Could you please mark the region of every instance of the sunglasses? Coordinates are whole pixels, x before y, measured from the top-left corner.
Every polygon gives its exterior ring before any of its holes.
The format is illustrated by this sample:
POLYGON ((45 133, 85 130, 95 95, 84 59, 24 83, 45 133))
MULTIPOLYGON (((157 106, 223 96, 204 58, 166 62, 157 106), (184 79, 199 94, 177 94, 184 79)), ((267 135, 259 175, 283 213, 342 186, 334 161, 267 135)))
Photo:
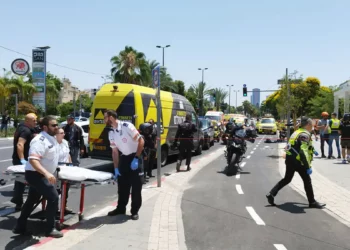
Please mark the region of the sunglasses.
POLYGON ((58 127, 58 124, 50 124, 50 126, 56 128, 54 127, 58 127))

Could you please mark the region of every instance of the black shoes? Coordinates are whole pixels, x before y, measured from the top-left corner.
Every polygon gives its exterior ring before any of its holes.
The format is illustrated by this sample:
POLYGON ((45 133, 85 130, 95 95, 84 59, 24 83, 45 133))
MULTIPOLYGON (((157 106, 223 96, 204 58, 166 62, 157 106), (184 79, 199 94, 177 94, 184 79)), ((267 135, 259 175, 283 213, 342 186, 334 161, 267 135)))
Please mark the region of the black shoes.
POLYGON ((188 172, 189 170, 190 172, 191 168, 188 164, 187 169, 188 172))
POLYGON ((121 211, 117 208, 113 210, 109 212, 108 211, 108 216, 115 216, 120 215, 124 215, 127 213, 125 211, 121 211))
POLYGON ((314 202, 309 204, 309 207, 312 208, 316 208, 321 209, 325 207, 326 205, 327 204, 320 203, 316 201, 314 202))
POLYGON ((23 235, 23 236, 27 236, 31 235, 31 233, 27 231, 26 230, 25 228, 21 228, 16 226, 12 231, 14 234, 23 235))
POLYGON ((135 215, 131 215, 131 219, 134 220, 138 220, 139 219, 139 215, 137 214, 133 214, 135 215))
POLYGON ((267 194, 269 195, 266 195, 266 197, 268 201, 268 203, 272 206, 276 206, 276 204, 274 202, 274 198, 271 194, 267 194))

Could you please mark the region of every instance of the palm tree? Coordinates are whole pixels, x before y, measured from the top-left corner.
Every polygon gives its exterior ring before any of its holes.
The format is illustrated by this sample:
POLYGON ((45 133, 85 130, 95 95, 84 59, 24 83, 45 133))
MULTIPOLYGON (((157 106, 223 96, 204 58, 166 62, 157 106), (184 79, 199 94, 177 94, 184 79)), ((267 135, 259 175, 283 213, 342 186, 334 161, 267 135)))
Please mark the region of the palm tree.
POLYGON ((204 82, 200 82, 197 84, 193 84, 191 87, 193 90, 197 98, 198 102, 199 111, 199 115, 203 115, 204 107, 204 103, 205 97, 207 97, 210 93, 211 90, 207 88, 206 83, 204 82))
POLYGON ((209 90, 211 95, 215 94, 215 104, 216 110, 220 110, 220 107, 221 103, 224 103, 224 101, 228 95, 228 92, 221 88, 217 88, 209 90))
POLYGON ((18 99, 19 101, 23 101, 30 102, 32 97, 36 90, 35 86, 30 82, 24 80, 24 76, 14 76, 10 79, 8 88, 9 88, 12 94, 16 94, 18 95, 18 99))
POLYGON ((147 84, 147 80, 149 80, 150 73, 150 69, 144 53, 136 51, 132 46, 126 46, 124 50, 120 51, 119 55, 115 56, 111 58, 112 67, 111 72, 114 82, 121 82, 134 84, 143 85, 147 84))

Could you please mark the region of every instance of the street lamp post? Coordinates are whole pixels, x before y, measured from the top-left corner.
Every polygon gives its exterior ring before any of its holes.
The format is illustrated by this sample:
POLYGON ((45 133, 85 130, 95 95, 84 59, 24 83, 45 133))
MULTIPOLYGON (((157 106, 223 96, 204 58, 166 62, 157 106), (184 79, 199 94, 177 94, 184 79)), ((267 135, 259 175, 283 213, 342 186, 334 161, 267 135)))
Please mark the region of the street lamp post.
POLYGON ((229 87, 229 114, 231 111, 230 107, 231 108, 230 104, 231 98, 230 97, 231 91, 231 87, 235 86, 233 85, 227 85, 225 86, 229 87))
POLYGON ((235 108, 237 109, 237 92, 238 94, 239 90, 234 90, 235 93, 236 91, 236 98, 235 102, 236 100, 236 104, 235 108))
MULTIPOLYGON (((201 107, 200 105, 200 101, 201 99, 203 103, 204 96, 200 97, 199 94, 199 89, 198 91, 198 108, 199 110, 198 111, 200 116, 201 107)), ((204 71, 209 69, 207 68, 198 68, 198 70, 202 71, 202 84, 204 84, 204 71)))
POLYGON ((170 45, 162 46, 157 45, 156 47, 158 48, 162 48, 162 53, 163 51, 162 56, 162 66, 164 67, 165 64, 164 59, 165 55, 164 57, 165 49, 166 48, 170 47, 170 45))

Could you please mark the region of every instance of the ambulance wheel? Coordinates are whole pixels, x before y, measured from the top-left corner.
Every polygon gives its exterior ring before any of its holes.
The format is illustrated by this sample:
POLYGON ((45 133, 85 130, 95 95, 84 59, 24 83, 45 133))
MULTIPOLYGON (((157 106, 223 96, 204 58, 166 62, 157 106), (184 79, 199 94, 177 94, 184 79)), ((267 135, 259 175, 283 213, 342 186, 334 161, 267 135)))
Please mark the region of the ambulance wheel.
POLYGON ((202 153, 202 147, 203 141, 200 141, 199 145, 198 146, 198 147, 195 152, 197 155, 201 155, 202 153))
POLYGON ((161 166, 163 167, 167 164, 168 156, 168 151, 166 147, 162 147, 161 150, 161 166))
POLYGON ((78 216, 79 220, 80 221, 84 220, 84 216, 85 215, 81 214, 78 216))

